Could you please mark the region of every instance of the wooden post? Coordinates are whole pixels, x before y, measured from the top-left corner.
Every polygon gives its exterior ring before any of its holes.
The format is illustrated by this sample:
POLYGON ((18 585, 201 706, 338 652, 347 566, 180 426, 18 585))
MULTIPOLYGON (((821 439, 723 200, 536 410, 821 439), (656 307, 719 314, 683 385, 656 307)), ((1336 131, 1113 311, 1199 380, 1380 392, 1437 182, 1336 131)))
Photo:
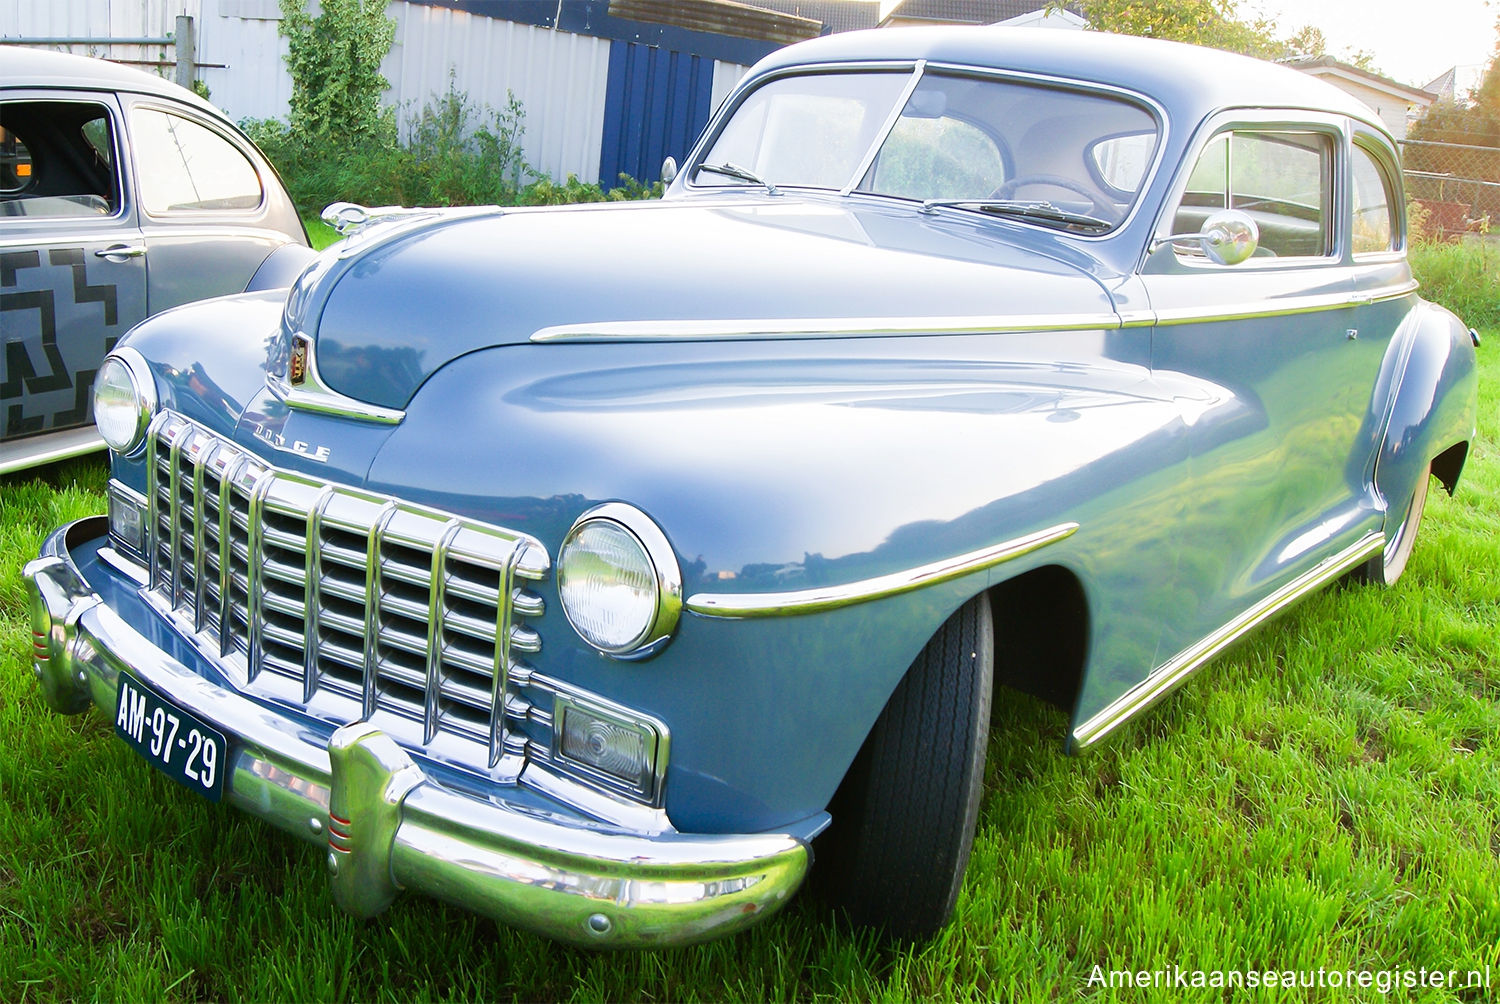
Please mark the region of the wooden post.
POLYGON ((174 81, 182 87, 190 88, 195 77, 195 41, 193 17, 179 14, 176 18, 175 43, 175 66, 174 81))

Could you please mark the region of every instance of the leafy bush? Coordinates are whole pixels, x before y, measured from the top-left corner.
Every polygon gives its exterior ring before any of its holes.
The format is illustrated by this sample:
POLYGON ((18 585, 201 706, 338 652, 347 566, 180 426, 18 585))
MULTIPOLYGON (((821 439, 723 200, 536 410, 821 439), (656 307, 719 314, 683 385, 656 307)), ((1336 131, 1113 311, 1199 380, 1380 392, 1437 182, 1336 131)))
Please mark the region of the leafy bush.
POLYGON ((279 0, 282 17, 279 33, 288 39, 287 65, 293 81, 289 125, 291 133, 304 143, 327 141, 363 146, 368 143, 387 144, 396 134, 393 110, 381 106, 380 95, 390 84, 379 72, 381 62, 390 51, 395 38, 396 22, 385 15, 385 0, 321 0, 317 18, 308 15, 306 0, 279 0))
POLYGON ((301 215, 314 217, 330 202, 349 201, 371 206, 537 205, 625 200, 660 197, 664 185, 644 185, 623 174, 620 186, 606 190, 597 184, 582 182, 571 175, 562 184, 542 176, 525 162, 521 142, 524 131, 524 107, 512 94, 503 110, 473 103, 450 79, 448 90, 406 120, 406 140, 374 135, 347 144, 326 140, 308 141, 288 123, 277 120, 247 120, 240 124, 277 167, 301 215))
POLYGON ((1500 325, 1500 247, 1488 238, 1477 236, 1461 242, 1448 243, 1420 240, 1413 244, 1409 256, 1414 273, 1421 283, 1423 296, 1450 309, 1468 325, 1484 328, 1500 325))

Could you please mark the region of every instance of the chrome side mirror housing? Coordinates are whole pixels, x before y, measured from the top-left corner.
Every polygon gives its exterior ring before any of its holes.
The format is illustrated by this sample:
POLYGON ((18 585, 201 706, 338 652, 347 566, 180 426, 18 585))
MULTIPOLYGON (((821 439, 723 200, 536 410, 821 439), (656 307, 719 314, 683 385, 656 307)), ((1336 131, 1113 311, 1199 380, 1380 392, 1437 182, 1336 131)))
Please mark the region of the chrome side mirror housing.
POLYGON ((671 184, 677 175, 679 169, 674 157, 669 156, 664 159, 661 169, 661 179, 664 184, 671 184))
POLYGON ((1197 234, 1182 234, 1159 238, 1152 245, 1152 252, 1167 244, 1199 242, 1205 256, 1218 265, 1236 265, 1252 257, 1258 248, 1258 227, 1253 218, 1243 211, 1227 209, 1209 215, 1197 234))

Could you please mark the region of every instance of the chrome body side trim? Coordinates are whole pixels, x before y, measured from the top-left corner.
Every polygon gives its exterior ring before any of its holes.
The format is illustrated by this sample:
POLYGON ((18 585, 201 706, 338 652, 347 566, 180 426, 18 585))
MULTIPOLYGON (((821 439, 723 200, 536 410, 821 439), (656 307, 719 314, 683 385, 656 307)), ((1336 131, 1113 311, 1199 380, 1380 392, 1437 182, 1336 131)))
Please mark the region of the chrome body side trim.
POLYGON ((1319 294, 1253 303, 1235 304, 1210 308, 1188 307, 1157 311, 1150 310, 1130 311, 1120 315, 1120 327, 1127 328, 1191 324, 1201 324, 1276 317, 1339 309, 1399 299, 1418 291, 1418 282, 1412 280, 1379 289, 1349 293, 1319 294))
POLYGON ((1208 308, 1187 307, 1161 311, 1148 310, 1027 315, 982 315, 909 317, 802 318, 601 321, 542 327, 529 336, 532 343, 639 342, 678 340, 728 341, 768 338, 815 339, 857 337, 893 337, 1011 332, 1019 333, 1130 328, 1229 321, 1294 315, 1402 298, 1415 292, 1419 285, 1413 280, 1368 292, 1323 294, 1208 308))
POLYGON ((811 858, 805 841, 788 833, 718 834, 653 833, 590 823, 448 788, 430 775, 380 729, 360 721, 338 728, 325 743, 299 723, 275 715, 235 691, 216 686, 160 650, 102 602, 74 564, 69 548, 106 532, 100 516, 54 531, 25 573, 29 584, 34 670, 50 707, 74 714, 95 703, 113 720, 122 669, 231 737, 224 801, 327 850, 336 903, 361 916, 379 912, 404 888, 430 894, 566 943, 599 947, 663 947, 687 944, 740 931, 783 906, 802 882, 811 858))
POLYGON ((911 569, 843 585, 792 591, 761 593, 695 593, 686 600, 685 608, 701 615, 731 618, 786 616, 825 611, 897 595, 948 581, 1001 564, 1071 536, 1080 527, 1076 522, 1064 523, 990 547, 911 569))
POLYGON ((95 426, 91 424, 80 428, 41 433, 0 443, 0 474, 61 460, 106 449, 105 445, 95 426))
POLYGON ((1075 728, 1070 738, 1072 750, 1080 750, 1099 742, 1120 726, 1164 697, 1235 640, 1279 611, 1291 605, 1382 550, 1385 544, 1383 533, 1371 532, 1340 552, 1325 559, 1307 572, 1272 593, 1198 642, 1179 653, 1103 710, 1075 728))
POLYGON ((678 340, 745 340, 771 337, 801 339, 860 337, 894 337, 1004 332, 1039 332, 1120 328, 1120 316, 1112 312, 1066 314, 957 316, 949 317, 787 318, 747 319, 608 321, 542 327, 530 336, 531 343, 620 341, 635 342, 678 340))

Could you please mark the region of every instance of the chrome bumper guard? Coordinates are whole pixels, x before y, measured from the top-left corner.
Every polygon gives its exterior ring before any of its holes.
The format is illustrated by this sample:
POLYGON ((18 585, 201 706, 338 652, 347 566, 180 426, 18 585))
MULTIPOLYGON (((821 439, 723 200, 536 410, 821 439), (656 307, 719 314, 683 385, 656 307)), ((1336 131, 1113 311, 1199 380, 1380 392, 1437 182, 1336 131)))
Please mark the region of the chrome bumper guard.
POLYGON ((741 930, 784 905, 804 878, 811 857, 806 843, 788 834, 714 835, 638 834, 572 821, 445 787, 429 776, 391 738, 366 722, 351 723, 336 730, 325 746, 298 724, 203 678, 151 643, 108 606, 83 578, 68 549, 105 534, 103 516, 61 527, 48 538, 38 559, 27 565, 36 674, 49 707, 72 715, 92 703, 115 715, 119 672, 124 669, 228 735, 232 753, 224 800, 311 842, 326 845, 335 898, 342 908, 362 917, 378 914, 404 889, 420 891, 561 941, 593 947, 662 947, 691 943, 741 930))

